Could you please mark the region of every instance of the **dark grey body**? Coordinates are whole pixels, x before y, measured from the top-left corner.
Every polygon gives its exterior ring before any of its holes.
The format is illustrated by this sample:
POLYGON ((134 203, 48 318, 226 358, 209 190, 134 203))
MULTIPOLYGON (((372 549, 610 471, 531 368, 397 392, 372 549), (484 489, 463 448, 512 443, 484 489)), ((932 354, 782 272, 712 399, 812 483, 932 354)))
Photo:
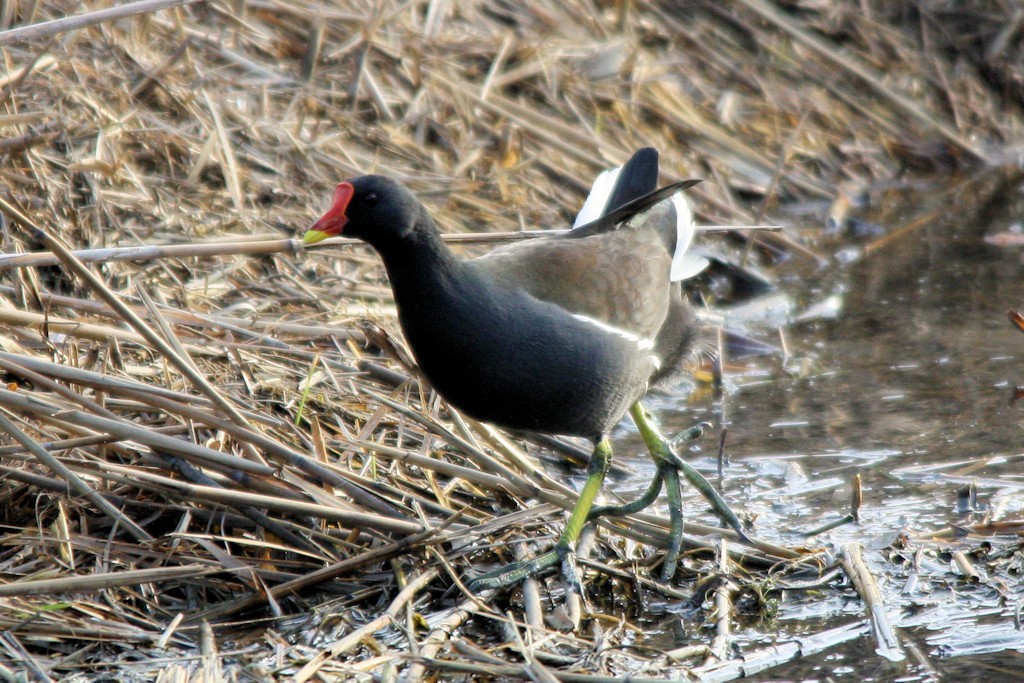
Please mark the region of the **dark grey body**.
MULTIPOLYGON (((673 205, 663 201, 628 218, 624 223, 596 224, 563 237, 539 239, 510 245, 475 260, 459 260, 441 240, 435 224, 421 203, 399 184, 382 176, 366 176, 350 181, 355 191, 346 208, 344 234, 364 239, 379 252, 388 271, 403 332, 426 378, 448 401, 476 419, 515 429, 598 438, 609 433, 631 404, 642 397, 650 385, 671 379, 690 350, 694 333, 693 314, 669 276, 676 237, 673 205)), ((619 176, 633 172, 630 183, 617 185, 605 213, 633 199, 642 205, 645 194, 654 190, 657 178, 657 154, 652 150, 641 150, 619 176)))
POLYGON ((644 395, 657 363, 653 348, 641 348, 640 339, 609 332, 592 323, 573 317, 564 307, 539 299, 521 287, 511 288, 493 275, 495 260, 458 261, 447 252, 440 268, 435 260, 429 267, 411 267, 406 259, 396 265, 385 258, 404 333, 425 376, 448 401, 477 419, 516 429, 594 437, 607 433, 635 400, 644 395))

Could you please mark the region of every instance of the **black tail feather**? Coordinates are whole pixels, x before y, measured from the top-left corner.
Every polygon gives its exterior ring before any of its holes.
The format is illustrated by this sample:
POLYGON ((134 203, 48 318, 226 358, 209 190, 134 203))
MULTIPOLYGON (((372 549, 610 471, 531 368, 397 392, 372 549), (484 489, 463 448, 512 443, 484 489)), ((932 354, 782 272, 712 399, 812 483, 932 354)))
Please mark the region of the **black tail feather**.
POLYGON ((616 182, 601 213, 605 215, 636 199, 648 194, 657 188, 659 164, 659 156, 656 149, 649 147, 638 149, 633 155, 623 166, 617 177, 616 182))
POLYGON ((613 230, 618 225, 632 216, 645 210, 681 191, 700 183, 701 179, 693 179, 676 182, 627 202, 616 209, 612 210, 595 220, 574 229, 568 233, 569 237, 578 238, 613 230))

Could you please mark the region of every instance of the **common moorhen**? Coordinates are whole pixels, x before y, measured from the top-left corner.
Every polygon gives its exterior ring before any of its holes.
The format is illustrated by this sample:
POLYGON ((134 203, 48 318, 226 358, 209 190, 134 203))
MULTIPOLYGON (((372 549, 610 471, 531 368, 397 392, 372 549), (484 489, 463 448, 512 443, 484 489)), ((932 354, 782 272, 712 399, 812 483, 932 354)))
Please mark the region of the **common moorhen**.
MULTIPOLYGON (((608 469, 612 452, 608 434, 628 410, 658 466, 650 500, 668 477, 670 497, 678 500, 678 469, 708 497, 719 516, 741 533, 739 520, 701 475, 679 459, 648 417, 639 401, 651 386, 671 380, 690 351, 697 324, 677 281, 700 270, 699 258, 685 254, 695 229, 682 190, 700 181, 683 181, 657 190, 658 153, 650 147, 637 151, 624 167, 600 175, 573 228, 565 235, 512 243, 471 261, 457 258, 443 242, 433 219, 415 196, 396 181, 374 174, 339 183, 330 208, 303 236, 307 245, 337 234, 365 240, 381 255, 389 277, 402 330, 425 377, 446 400, 472 417, 512 429, 588 437, 596 443, 584 487, 554 550, 530 562, 512 565, 474 580, 476 589, 507 585, 560 561, 569 586, 578 588, 573 551, 608 469)), ((672 576, 682 531, 681 511, 673 509, 673 540, 663 577, 672 576)))

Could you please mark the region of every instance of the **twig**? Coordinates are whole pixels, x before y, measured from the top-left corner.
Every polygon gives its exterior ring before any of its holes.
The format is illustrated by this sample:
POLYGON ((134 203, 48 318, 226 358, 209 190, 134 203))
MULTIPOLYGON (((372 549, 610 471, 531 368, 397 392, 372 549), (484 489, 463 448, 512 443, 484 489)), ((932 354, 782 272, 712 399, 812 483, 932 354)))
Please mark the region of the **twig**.
POLYGON ((432 568, 424 571, 410 581, 395 597, 384 612, 316 655, 295 674, 294 680, 298 683, 304 683, 316 674, 328 661, 344 654, 357 645, 365 637, 388 626, 397 618, 400 611, 424 588, 438 576, 438 569, 432 568))
MULTIPOLYGON (((988 154, 973 144, 947 122, 938 119, 919 105, 916 100, 895 92, 886 85, 880 75, 853 57, 837 50, 799 25, 793 20, 763 0, 739 0, 742 4, 821 56, 857 77, 891 105, 899 111, 940 134, 956 147, 983 161, 989 161, 988 154)), ((833 88, 834 84, 826 84, 833 88)))
POLYGON ((901 661, 906 658, 900 646, 898 635, 889 620, 877 582, 863 559, 861 546, 855 543, 851 543, 844 546, 840 563, 865 604, 873 636, 876 642, 876 652, 890 661, 901 661))
POLYGON ((200 565, 187 565, 178 567, 164 567, 101 573, 52 579, 34 579, 0 584, 0 597, 61 595, 69 593, 78 593, 167 581, 216 574, 225 571, 220 568, 212 568, 200 565))
POLYGON ((101 495, 90 487, 58 459, 33 440, 0 409, 0 428, 30 452, 43 464, 67 482, 75 493, 89 500, 115 523, 123 525, 134 538, 142 543, 152 541, 153 537, 111 504, 101 495))
POLYGON ((18 42, 29 41, 59 33, 78 29, 104 22, 143 13, 153 12, 177 6, 198 2, 201 0, 140 0, 132 3, 71 16, 0 32, 0 46, 18 42))
POLYGON ((736 589, 730 578, 730 569, 728 555, 728 541, 722 538, 719 551, 718 573, 720 578, 719 583, 714 592, 715 611, 714 615, 715 623, 715 634, 710 646, 710 654, 719 660, 727 660, 731 641, 731 620, 732 604, 731 593, 736 589))

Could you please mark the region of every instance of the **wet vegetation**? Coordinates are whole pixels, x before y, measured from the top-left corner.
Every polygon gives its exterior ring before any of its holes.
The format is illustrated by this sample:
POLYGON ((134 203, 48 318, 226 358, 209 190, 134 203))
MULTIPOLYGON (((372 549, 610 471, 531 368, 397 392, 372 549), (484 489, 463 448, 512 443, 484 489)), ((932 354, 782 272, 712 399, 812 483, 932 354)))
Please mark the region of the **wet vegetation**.
MULTIPOLYGON (((76 3, 11 0, 0 6, 0 299, 0 502, 0 675, 6 680, 622 680, 843 679, 874 680, 1017 679, 1022 665, 1022 366, 1021 307, 1024 123, 1024 15, 1013 2, 626 2, 497 0, 327 3, 250 0, 134 2, 103 12, 76 3), (693 284, 708 329, 692 382, 650 403, 667 432, 707 421, 703 436, 678 447, 750 522, 751 544, 720 526, 698 494, 685 489, 686 545, 672 583, 657 582, 669 525, 662 511, 601 520, 580 549, 586 596, 577 601, 553 575, 507 591, 471 593, 464 581, 500 564, 547 548, 575 500, 587 444, 503 432, 460 416, 419 381, 394 319, 389 287, 377 257, 342 238, 305 251, 296 237, 325 209, 337 181, 369 171, 394 175, 416 191, 460 251, 475 255, 528 229, 568 228, 594 176, 646 144, 661 150, 664 181, 703 177, 688 194, 705 229, 697 239, 713 266, 693 284)), ((635 498, 653 474, 637 435, 622 425, 608 500, 635 498)))

